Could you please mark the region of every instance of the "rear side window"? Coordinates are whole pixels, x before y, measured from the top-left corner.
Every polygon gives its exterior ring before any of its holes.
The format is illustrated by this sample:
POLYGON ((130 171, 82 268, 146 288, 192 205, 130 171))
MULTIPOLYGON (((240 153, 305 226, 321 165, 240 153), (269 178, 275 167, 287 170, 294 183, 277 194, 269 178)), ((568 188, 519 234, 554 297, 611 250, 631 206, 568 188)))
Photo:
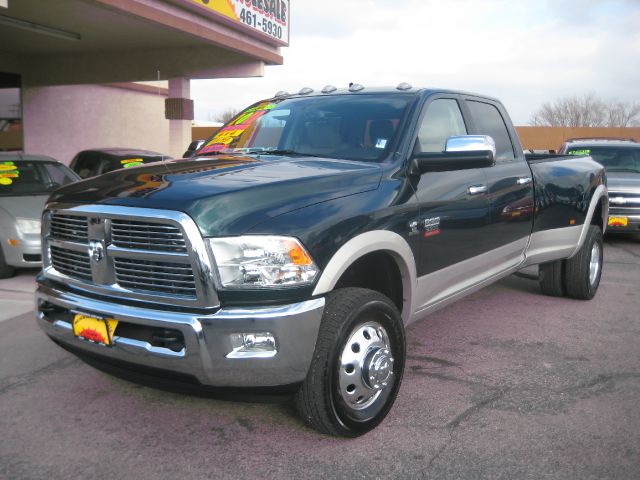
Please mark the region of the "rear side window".
POLYGON ((467 105, 469 109, 477 131, 473 133, 481 135, 489 135, 494 139, 496 146, 496 161, 507 161, 515 159, 512 143, 504 120, 498 109, 493 105, 487 103, 475 101, 467 101, 467 105))
POLYGON ((50 163, 44 163, 43 165, 48 175, 50 184, 52 186, 61 186, 72 182, 76 180, 72 173, 63 166, 58 164, 50 163))
POLYGON ((415 153, 424 152, 438 153, 444 151, 447 138, 454 136, 465 135, 467 132, 460 109, 456 100, 452 99, 436 99, 429 104, 425 113, 419 130, 417 144, 416 142, 415 153))

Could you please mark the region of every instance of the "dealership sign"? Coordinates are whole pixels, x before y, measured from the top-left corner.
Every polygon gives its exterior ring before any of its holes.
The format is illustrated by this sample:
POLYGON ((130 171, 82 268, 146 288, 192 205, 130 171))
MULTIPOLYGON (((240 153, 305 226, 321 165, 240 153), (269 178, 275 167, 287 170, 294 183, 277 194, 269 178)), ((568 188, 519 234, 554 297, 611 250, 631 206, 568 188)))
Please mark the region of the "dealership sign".
POLYGON ((289 45, 289 0, 191 0, 192 2, 224 16, 248 28, 273 40, 278 44, 289 45))

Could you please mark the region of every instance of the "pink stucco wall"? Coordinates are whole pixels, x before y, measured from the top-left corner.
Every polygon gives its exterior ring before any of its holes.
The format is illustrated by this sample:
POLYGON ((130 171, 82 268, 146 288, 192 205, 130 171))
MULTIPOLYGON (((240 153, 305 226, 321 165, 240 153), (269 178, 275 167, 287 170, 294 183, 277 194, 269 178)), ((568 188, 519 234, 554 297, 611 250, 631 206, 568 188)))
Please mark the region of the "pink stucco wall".
POLYGON ((70 86, 34 87, 23 87, 24 153, 49 155, 68 165, 77 152, 84 149, 107 147, 123 147, 149 149, 170 155, 169 146, 169 120, 164 119, 164 101, 167 95, 140 92, 100 85, 74 85, 70 86))

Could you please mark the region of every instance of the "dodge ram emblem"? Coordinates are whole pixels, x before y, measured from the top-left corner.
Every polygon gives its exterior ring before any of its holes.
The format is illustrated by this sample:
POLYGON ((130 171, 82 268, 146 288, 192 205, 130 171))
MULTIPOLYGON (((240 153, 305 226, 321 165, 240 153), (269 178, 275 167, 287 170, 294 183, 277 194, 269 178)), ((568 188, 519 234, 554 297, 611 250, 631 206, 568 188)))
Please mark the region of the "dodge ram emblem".
POLYGON ((104 247, 100 241, 89 241, 89 249, 91 257, 95 263, 99 263, 103 259, 104 255, 104 247))

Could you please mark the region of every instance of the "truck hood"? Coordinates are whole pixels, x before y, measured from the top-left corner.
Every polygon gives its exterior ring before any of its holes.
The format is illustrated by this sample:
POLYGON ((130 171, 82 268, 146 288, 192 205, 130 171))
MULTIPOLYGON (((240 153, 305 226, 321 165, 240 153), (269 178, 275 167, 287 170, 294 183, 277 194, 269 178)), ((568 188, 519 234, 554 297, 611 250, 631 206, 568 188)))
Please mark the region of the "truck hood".
POLYGON ((102 204, 176 210, 189 214, 196 222, 204 236, 239 235, 266 219, 320 202, 376 189, 381 181, 382 169, 378 164, 311 157, 278 157, 220 156, 222 157, 188 159, 159 162, 117 171, 66 186, 58 190, 50 197, 50 201, 72 204, 102 204))
POLYGON ((608 190, 614 192, 631 192, 640 193, 640 173, 626 172, 606 171, 608 190))
POLYGON ((22 218, 40 220, 47 198, 48 193, 44 195, 5 197, 0 197, 0 213, 10 218, 22 218))

